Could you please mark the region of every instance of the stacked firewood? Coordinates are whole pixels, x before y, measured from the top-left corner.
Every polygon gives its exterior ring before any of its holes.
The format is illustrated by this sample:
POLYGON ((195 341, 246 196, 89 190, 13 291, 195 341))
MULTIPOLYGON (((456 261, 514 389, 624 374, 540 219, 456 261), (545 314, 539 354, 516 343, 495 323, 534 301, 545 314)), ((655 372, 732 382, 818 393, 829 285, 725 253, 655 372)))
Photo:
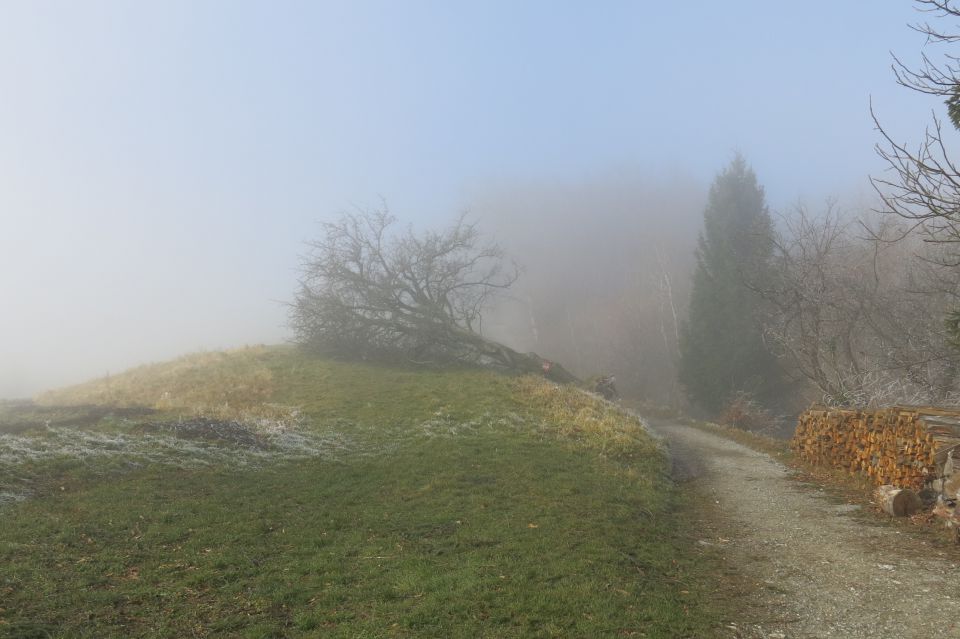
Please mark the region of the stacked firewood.
POLYGON ((879 410, 861 410, 814 407, 800 415, 792 446, 802 459, 815 464, 832 466, 868 476, 878 485, 889 485, 917 490, 930 486, 940 492, 946 480, 945 469, 953 470, 952 455, 960 461, 960 410, 948 410, 925 407, 898 406, 879 410))

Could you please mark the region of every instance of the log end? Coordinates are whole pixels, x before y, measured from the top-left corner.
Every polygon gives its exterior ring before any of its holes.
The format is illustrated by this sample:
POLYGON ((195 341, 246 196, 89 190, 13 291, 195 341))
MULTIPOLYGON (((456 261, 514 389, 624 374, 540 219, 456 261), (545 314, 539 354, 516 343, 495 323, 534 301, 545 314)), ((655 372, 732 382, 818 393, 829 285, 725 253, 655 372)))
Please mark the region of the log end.
POLYGON ((909 516, 919 511, 923 508, 922 500, 915 492, 909 489, 897 487, 889 484, 879 486, 874 493, 874 501, 883 511, 892 516, 897 517, 909 516))

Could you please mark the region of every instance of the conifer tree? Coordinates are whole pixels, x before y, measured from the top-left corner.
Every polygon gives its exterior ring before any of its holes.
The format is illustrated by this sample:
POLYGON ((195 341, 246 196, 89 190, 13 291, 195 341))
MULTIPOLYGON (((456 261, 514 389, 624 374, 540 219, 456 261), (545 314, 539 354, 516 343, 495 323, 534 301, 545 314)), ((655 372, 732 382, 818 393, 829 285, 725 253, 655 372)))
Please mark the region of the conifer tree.
POLYGON ((693 403, 716 415, 738 390, 749 392, 763 403, 770 404, 781 385, 781 376, 777 361, 765 346, 758 320, 761 300, 744 282, 758 282, 769 265, 772 226, 763 191, 754 173, 742 156, 737 155, 726 169, 719 173, 711 187, 704 215, 704 229, 700 237, 688 316, 681 335, 680 379, 693 403))

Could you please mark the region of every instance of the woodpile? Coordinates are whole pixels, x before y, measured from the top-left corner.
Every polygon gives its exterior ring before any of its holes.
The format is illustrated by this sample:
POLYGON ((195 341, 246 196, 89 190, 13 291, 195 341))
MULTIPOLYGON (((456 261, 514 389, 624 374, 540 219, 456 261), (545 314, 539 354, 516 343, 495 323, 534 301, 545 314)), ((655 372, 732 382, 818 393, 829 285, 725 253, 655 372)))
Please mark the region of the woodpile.
MULTIPOLYGON (((949 410, 926 407, 896 406, 877 410, 863 410, 814 407, 800 415, 792 446, 801 458, 813 464, 831 466, 867 476, 876 484, 918 490, 928 486, 939 492, 954 479, 953 456, 960 460, 960 410, 949 410)), ((945 497, 956 499, 956 493, 945 497)))

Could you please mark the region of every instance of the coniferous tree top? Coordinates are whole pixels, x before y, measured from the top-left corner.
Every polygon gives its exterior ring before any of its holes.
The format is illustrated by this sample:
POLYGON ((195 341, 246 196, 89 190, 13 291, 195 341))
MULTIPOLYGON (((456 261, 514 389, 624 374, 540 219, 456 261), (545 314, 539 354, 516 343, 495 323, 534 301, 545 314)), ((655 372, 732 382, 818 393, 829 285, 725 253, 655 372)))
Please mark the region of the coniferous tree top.
POLYGON ((735 392, 746 391, 768 401, 775 394, 781 377, 777 363, 764 344, 758 321, 760 299, 744 284, 747 278, 754 280, 768 268, 772 224, 762 188, 743 157, 738 154, 713 182, 704 213, 704 229, 700 237, 688 318, 681 338, 680 378, 693 402, 712 413, 718 413, 735 392))
POLYGON ((764 189, 758 183, 756 176, 741 154, 737 154, 730 164, 715 179, 711 187, 704 215, 704 230, 700 239, 700 257, 708 267, 721 267, 742 270, 761 267, 769 252, 769 234, 771 230, 771 219, 765 201, 764 189))

